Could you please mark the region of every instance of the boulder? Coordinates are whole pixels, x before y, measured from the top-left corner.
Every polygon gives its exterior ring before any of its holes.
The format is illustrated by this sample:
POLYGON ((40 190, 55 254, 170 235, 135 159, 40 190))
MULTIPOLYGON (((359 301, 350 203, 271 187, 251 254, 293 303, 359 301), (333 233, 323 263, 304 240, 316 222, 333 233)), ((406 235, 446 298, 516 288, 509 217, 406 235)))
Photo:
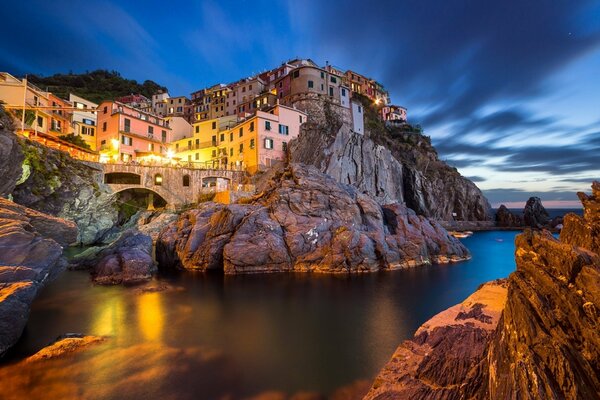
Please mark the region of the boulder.
POLYGON ((540 228, 544 227, 548 225, 550 221, 550 217, 544 207, 540 198, 538 197, 530 197, 526 203, 525 207, 523 211, 523 219, 524 225, 534 228, 540 228))
POLYGON ((62 246, 74 241, 77 236, 77 230, 74 223, 43 214, 0 198, 0 355, 13 345, 19 338, 26 324, 31 304, 41 286, 47 281, 58 275, 66 267, 66 262, 62 255, 62 246))
POLYGON ((327 175, 320 173, 315 167, 298 164, 291 164, 273 177, 261 195, 246 204, 225 205, 206 202, 196 209, 186 212, 162 231, 157 240, 156 254, 160 266, 202 270, 221 269, 227 274, 294 271, 313 272, 367 272, 385 269, 403 268, 424 264, 465 260, 470 254, 459 241, 448 234, 438 223, 417 215, 401 203, 381 206, 370 197, 357 191, 354 187, 341 184, 327 175))

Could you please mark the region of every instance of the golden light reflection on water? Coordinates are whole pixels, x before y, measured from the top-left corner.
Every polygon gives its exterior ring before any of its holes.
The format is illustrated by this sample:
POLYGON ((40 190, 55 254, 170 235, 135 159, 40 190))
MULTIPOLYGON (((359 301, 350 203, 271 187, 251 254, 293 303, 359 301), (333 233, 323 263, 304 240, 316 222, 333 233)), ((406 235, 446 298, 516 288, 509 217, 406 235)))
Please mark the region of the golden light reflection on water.
POLYGON ((95 318, 92 322, 91 330, 93 334, 100 336, 118 336, 118 334, 124 330, 126 316, 125 307, 122 296, 115 296, 113 297, 109 297, 104 301, 98 303, 94 314, 95 318))
POLYGON ((147 293, 138 297, 137 302, 137 313, 139 330, 147 341, 161 341, 164 325, 164 319, 161 293, 147 293))

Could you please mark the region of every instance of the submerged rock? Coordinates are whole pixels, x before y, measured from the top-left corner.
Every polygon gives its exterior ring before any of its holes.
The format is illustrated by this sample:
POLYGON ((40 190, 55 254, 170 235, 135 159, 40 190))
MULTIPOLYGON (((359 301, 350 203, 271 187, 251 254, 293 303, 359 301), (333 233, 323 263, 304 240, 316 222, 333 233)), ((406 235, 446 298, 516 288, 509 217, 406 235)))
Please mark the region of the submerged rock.
POLYGON ((62 256, 62 246, 75 241, 77 237, 77 229, 74 223, 43 214, 0 198, 0 355, 13 345, 19 338, 27 322, 30 306, 40 287, 47 281, 58 275, 66 267, 66 262, 62 256))
POLYGON ((321 272, 364 272, 409 267, 423 264, 456 261, 468 258, 469 252, 459 241, 448 234, 438 223, 417 215, 411 210, 400 204, 381 206, 367 195, 360 193, 351 186, 341 184, 311 166, 291 164, 275 177, 267 188, 249 204, 236 204, 228 205, 204 203, 197 209, 183 213, 176 222, 170 224, 158 236, 156 254, 159 265, 201 270, 222 269, 228 274, 262 272, 302 271, 321 272))
POLYGON ((102 342, 105 338, 101 337, 79 334, 66 334, 61 336, 49 346, 45 347, 33 355, 27 358, 24 362, 35 362, 41 360, 45 360, 58 357, 62 357, 66 354, 83 349, 91 344, 102 342))
MULTIPOLYGON (((423 326, 413 339, 402 344, 376 380, 366 399, 417 398, 426 399, 457 398, 490 399, 600 399, 600 312, 600 183, 594 182, 592 195, 578 194, 584 206, 584 217, 567 214, 559 241, 547 231, 527 231, 516 238, 516 271, 510 275, 502 313, 498 320, 487 312, 491 299, 477 302, 482 304, 462 314, 466 318, 473 320, 469 327, 460 327, 454 307, 439 315, 455 314, 456 318, 443 321, 433 330, 425 324, 428 333, 443 329, 444 335, 423 334, 423 326), (472 330, 486 321, 492 322, 485 334, 472 330)), ((502 296, 498 295, 492 300, 497 302, 502 296)))

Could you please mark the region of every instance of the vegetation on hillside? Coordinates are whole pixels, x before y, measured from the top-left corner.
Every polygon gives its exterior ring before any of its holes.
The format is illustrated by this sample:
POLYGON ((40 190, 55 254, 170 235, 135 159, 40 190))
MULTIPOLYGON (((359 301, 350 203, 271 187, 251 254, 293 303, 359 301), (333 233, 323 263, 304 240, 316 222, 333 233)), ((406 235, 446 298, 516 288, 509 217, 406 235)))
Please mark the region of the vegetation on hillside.
POLYGON ((80 147, 84 148, 88 150, 92 150, 92 149, 87 142, 80 137, 82 136, 75 135, 71 133, 66 135, 59 136, 59 138, 63 140, 73 144, 80 147))
POLYGON ((149 98, 159 90, 167 91, 167 87, 161 86, 152 80, 146 80, 141 84, 134 80, 123 78, 117 71, 99 70, 78 74, 57 74, 46 77, 31 75, 27 76, 29 81, 44 90, 47 90, 62 98, 68 98, 69 93, 73 93, 86 99, 98 103, 104 100, 108 100, 131 94, 141 94, 149 98))

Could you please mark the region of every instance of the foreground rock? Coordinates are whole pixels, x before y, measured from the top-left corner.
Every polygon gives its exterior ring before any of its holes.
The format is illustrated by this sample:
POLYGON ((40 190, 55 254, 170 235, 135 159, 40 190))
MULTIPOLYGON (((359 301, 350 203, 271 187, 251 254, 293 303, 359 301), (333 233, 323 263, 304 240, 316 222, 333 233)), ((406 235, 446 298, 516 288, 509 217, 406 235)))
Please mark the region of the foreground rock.
POLYGON ((15 204, 0 197, 0 355, 13 345, 19 338, 26 324, 29 313, 30 306, 40 287, 47 281, 53 278, 65 268, 66 262, 62 256, 62 246, 75 241, 77 237, 77 230, 74 223, 55 218, 15 204))
POLYGON ((55 342, 39 351, 25 360, 25 362, 33 362, 50 359, 63 356, 66 354, 81 350, 92 344, 101 342, 105 339, 102 337, 77 334, 67 334, 58 338, 55 342))
POLYGON ((417 215, 411 210, 399 204, 381 206, 368 196, 321 173, 314 168, 298 164, 291 164, 275 177, 265 191, 247 204, 226 205, 205 202, 197 209, 183 213, 176 222, 169 224, 158 237, 156 254, 159 265, 198 270, 223 269, 227 274, 265 272, 300 271, 309 272, 365 272, 463 260, 469 257, 467 249, 456 239, 452 237, 437 223, 417 215))
MULTIPOLYGON (((447 320, 425 335, 420 328, 414 339, 401 345, 392 359, 380 374, 366 398, 371 399, 411 398, 432 399, 452 398, 499 399, 600 399, 600 318, 600 183, 594 182, 592 196, 578 194, 584 206, 584 218, 570 213, 565 218, 565 224, 559 241, 547 231, 527 231, 516 238, 516 256, 517 270, 509 276, 505 306, 495 329, 486 333, 472 331, 479 323, 463 328, 457 327, 456 322, 447 320), (432 338, 434 332, 441 328, 446 334, 432 338)), ((482 300, 483 315, 487 315, 488 300, 482 300)), ((474 310, 463 315, 473 317, 480 312, 474 310)), ((439 315, 456 313, 451 309, 439 315)))
POLYGON ((86 252, 71 260, 70 268, 79 269, 90 269, 94 283, 109 285, 116 284, 133 284, 150 280, 156 271, 156 266, 152 258, 152 237, 130 229, 120 234, 118 239, 108 246, 88 249, 86 252))
POLYGON ((24 157, 17 139, 16 135, 9 130, 12 126, 11 118, 0 111, 0 178, 0 197, 5 197, 11 194, 15 187, 17 182, 21 175, 20 165, 22 164, 24 157))

